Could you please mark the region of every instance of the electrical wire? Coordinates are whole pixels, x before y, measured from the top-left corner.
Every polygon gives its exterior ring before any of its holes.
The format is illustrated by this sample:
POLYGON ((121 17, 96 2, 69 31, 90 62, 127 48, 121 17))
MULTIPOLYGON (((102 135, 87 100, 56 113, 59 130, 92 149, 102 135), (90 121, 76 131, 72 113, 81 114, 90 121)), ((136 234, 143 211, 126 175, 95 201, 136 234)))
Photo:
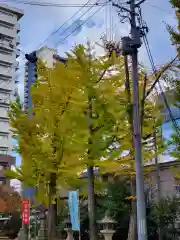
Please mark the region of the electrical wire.
MULTIPOLYGON (((112 25, 112 2, 110 2, 109 5, 109 17, 110 25, 110 29, 111 29, 112 25)), ((110 38, 109 39, 110 41, 114 39, 112 39, 112 34, 111 30, 110 31, 110 38)))
POLYGON ((146 4, 152 7, 157 9, 166 13, 172 14, 173 13, 163 8, 153 4, 149 3, 146 4))
MULTIPOLYGON (((171 109, 169 105, 166 97, 161 85, 160 81, 158 79, 158 85, 166 107, 168 111, 170 118, 179 137, 180 137, 180 129, 176 121, 173 116, 171 109)), ((148 40, 145 32, 144 31, 143 38, 145 46, 148 56, 153 72, 156 77, 157 77, 157 70, 155 66, 151 51, 150 49, 148 40)), ((141 27, 143 24, 142 16, 140 7, 139 9, 140 23, 141 27)))
MULTIPOLYGON (((88 5, 91 0, 89 0, 83 5, 82 6, 82 7, 75 12, 72 16, 59 27, 54 31, 40 44, 38 46, 36 49, 38 49, 51 37, 55 34, 66 25, 68 21, 69 21, 77 15, 82 9, 88 5)), ((61 33, 61 35, 63 34, 71 28, 72 24, 76 22, 78 20, 79 20, 86 14, 94 7, 97 5, 100 0, 99 0, 95 3, 91 5, 93 6, 89 7, 88 11, 87 9, 85 13, 84 13, 77 19, 68 27, 61 33)), ((70 33, 67 37, 71 35, 74 31, 70 33)), ((80 25, 82 26, 85 22, 84 22, 80 25)), ((25 57, 22 59, 25 60, 25 57)), ((78 28, 74 29, 77 30, 77 29, 78 28)), ((80 27, 79 25, 78 27, 80 27)))
MULTIPOLYGON (((0 3, 10 2, 20 4, 36 6, 43 7, 60 7, 58 8, 65 7, 83 7, 83 4, 76 3, 72 4, 62 4, 47 2, 33 1, 29 1, 13 0, 2 0, 4 1, 0 1, 0 3)), ((168 11, 168 10, 158 6, 154 4, 149 3, 145 3, 148 5, 154 8, 159 9, 159 10, 167 13, 172 14, 172 12, 168 11)), ((120 2, 119 0, 119 4, 126 4, 127 2, 128 1, 120 2)), ((89 7, 93 5, 91 4, 89 4, 84 7, 89 7)), ((100 3, 95 6, 99 6, 103 4, 104 3, 100 3)))
MULTIPOLYGON (((90 0, 89 0, 80 8, 67 20, 59 27, 48 36, 36 49, 38 49, 51 37, 55 34, 61 29, 71 20, 85 7, 92 1, 90 0)), ((90 10, 92 7, 89 9, 90 10)), ((65 31, 62 33, 63 34, 65 31)), ((79 18, 80 20, 80 17, 79 18)))
MULTIPOLYGON (((11 2, 19 4, 29 5, 33 6, 46 7, 72 7, 70 8, 75 7, 83 7, 84 5, 85 4, 80 4, 76 3, 72 4, 64 4, 66 3, 62 4, 54 3, 46 2, 30 1, 13 0, 3 0, 5 1, 0 1, 0 3, 7 2, 11 2)), ((100 6, 104 4, 105 3, 96 3, 95 6, 100 6)), ((93 4, 88 4, 84 7, 89 7, 93 6, 93 4)))
MULTIPOLYGON (((120 21, 119 20, 117 21, 116 22, 112 27, 111 29, 110 27, 105 29, 105 31, 104 31, 99 35, 103 37, 105 34, 107 35, 109 31, 115 30, 114 29, 120 21)), ((97 41, 94 43, 102 47, 104 47, 100 45, 100 41, 97 41)))
MULTIPOLYGON (((79 9, 67 20, 59 27, 54 31, 40 44, 38 46, 36 49, 38 49, 51 37, 55 34, 66 25, 68 21, 69 21, 73 18, 85 7, 89 4, 91 0, 88 0, 85 4, 84 3, 80 9, 79 9)), ((76 20, 76 21, 82 17, 92 9, 92 7, 96 6, 99 1, 99 0, 96 3, 92 4, 92 6, 83 14, 77 19, 76 20)), ((68 28, 64 30, 62 34, 66 32, 71 26, 68 27, 68 28)), ((22 60, 23 62, 25 59, 25 55, 24 57, 22 60)), ((12 70, 10 68, 7 73, 12 70)), ((19 67, 22 67, 24 66, 24 64, 21 66, 19 67)), ((23 51, 24 56, 25 54, 23 51)))
MULTIPOLYGON (((66 23, 68 21, 74 17, 78 12, 90 2, 90 0, 82 6, 75 14, 62 25, 47 38, 43 41, 44 42, 40 44, 40 46, 47 41, 49 37, 59 31, 59 29, 61 29, 66 23)), ((79 26, 75 29, 69 34, 68 35, 67 37, 66 35, 66 38, 62 40, 59 44, 62 42, 69 36, 81 26, 83 25, 93 16, 103 7, 107 4, 105 2, 101 7, 88 18, 79 26)), ((81 16, 80 17, 84 16, 86 13, 90 11, 93 7, 97 5, 98 2, 95 3, 81 16)), ((71 27, 68 27, 64 32, 68 30, 71 27)), ((4 87, 8 85, 6 83, 6 85, 4 87)), ((23 61, 25 59, 24 57, 23 61)))
MULTIPOLYGON (((87 21, 99 11, 99 8, 96 12, 87 19, 84 21, 72 31, 61 41, 56 44, 56 46, 64 42, 64 40, 65 40, 71 35, 79 28, 84 25, 87 21)), ((97 2, 101 1, 99 0, 95 3, 94 4, 94 5, 87 10, 75 21, 74 20, 74 24, 77 20, 79 20, 93 8, 97 2)), ((68 27, 60 34, 62 35, 69 30, 69 27, 70 29, 72 25, 68 27)), ((102 8, 104 5, 101 6, 101 7, 102 8)))
MULTIPOLYGON (((77 30, 80 26, 84 25, 87 21, 99 11, 102 10, 100 9, 106 5, 106 3, 102 4, 104 5, 100 5, 102 6, 88 18, 79 26, 76 28, 62 40, 59 44, 63 42, 68 37, 73 34, 73 32, 77 30)), ((51 36, 60 30, 66 23, 68 21, 74 17, 83 7, 87 6, 87 4, 91 1, 89 0, 88 2, 83 5, 82 6, 75 14, 62 25, 55 31, 43 41, 44 42, 40 44, 40 46, 46 42, 49 38, 51 36)), ((98 2, 97 2, 92 5, 91 6, 81 17, 85 15, 88 12, 95 6, 98 6, 98 2)), ((70 28, 68 27, 62 34, 68 30, 70 28)), ((23 61, 25 59, 24 57, 23 61)), ((7 87, 7 84, 6 85, 7 87)))
POLYGON ((90 16, 84 21, 83 22, 83 23, 78 26, 74 29, 73 30, 73 31, 66 36, 66 37, 56 44, 56 46, 60 45, 62 43, 71 35, 80 27, 82 26, 91 18, 98 12, 106 5, 106 3, 103 5, 90 16))
MULTIPOLYGON (((49 35, 37 48, 37 49, 47 41, 50 37, 56 33, 70 20, 79 12, 80 12, 82 8, 86 6, 86 3, 87 5, 90 1, 90 0, 86 2, 75 14, 64 23, 56 30, 49 35)), ((76 28, 67 35, 69 36, 67 36, 59 43, 57 44, 60 44, 68 37, 74 33, 72 32, 75 32, 79 27, 83 25, 93 16, 103 7, 107 4, 105 2, 98 10, 87 19, 81 24, 76 28)), ((77 19, 76 20, 76 21, 82 17, 92 9, 98 2, 97 2, 93 4, 88 10, 77 19)), ((65 29, 62 33, 63 34, 72 26, 69 26, 69 27, 65 29)), ((25 60, 25 56, 24 58, 21 60, 25 60)))

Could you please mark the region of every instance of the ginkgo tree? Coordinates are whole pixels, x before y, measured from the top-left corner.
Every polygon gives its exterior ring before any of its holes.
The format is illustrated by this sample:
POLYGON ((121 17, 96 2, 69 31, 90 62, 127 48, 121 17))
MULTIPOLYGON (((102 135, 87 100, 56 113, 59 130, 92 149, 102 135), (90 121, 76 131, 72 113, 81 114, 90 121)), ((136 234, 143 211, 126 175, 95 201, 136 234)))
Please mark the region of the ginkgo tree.
MULTIPOLYGON (((109 150, 110 154, 106 161, 100 163, 101 168, 105 171, 113 172, 120 175, 128 175, 131 180, 132 208, 132 214, 129 229, 129 234, 128 239, 136 239, 136 207, 135 196, 136 194, 135 167, 133 137, 133 122, 132 79, 128 70, 129 61, 127 61, 127 57, 118 57, 120 58, 116 62, 114 75, 117 76, 113 79, 106 77, 100 84, 101 94, 104 95, 108 103, 112 106, 110 111, 116 121, 116 138, 118 142, 115 147, 116 151, 109 150), (122 65, 123 58, 124 58, 125 62, 124 68, 122 65)), ((161 125, 162 119, 160 111, 161 107, 158 103, 156 94, 145 100, 145 98, 147 91, 152 85, 155 79, 141 66, 139 70, 139 91, 140 93, 139 100, 141 120, 142 146, 142 154, 143 164, 145 164, 153 159, 158 154, 164 151, 163 139, 162 138, 159 126, 161 125), (156 145, 157 151, 155 151, 154 138, 153 132, 156 131, 156 145)))
MULTIPOLYGON (((111 112, 109 111, 112 107, 101 93, 99 84, 105 75, 110 69, 114 64, 116 57, 112 55, 109 59, 107 56, 97 57, 91 53, 91 47, 88 42, 87 47, 80 45, 73 50, 71 54, 68 54, 69 64, 75 69, 79 71, 78 76, 79 81, 78 98, 80 98, 81 105, 78 114, 81 114, 83 117, 85 125, 84 125, 87 136, 87 141, 84 143, 88 145, 84 157, 84 161, 87 168, 88 176, 88 203, 89 221, 90 239, 94 240, 98 237, 96 235, 95 212, 95 203, 94 180, 94 167, 99 167, 99 162, 103 156, 105 157, 106 150, 112 143, 115 139, 116 136, 115 121, 111 112)), ((83 128, 83 125, 80 123, 79 127, 83 128)), ((112 80, 115 76, 111 76, 112 80)))
MULTIPOLYGON (((91 49, 89 45, 86 47, 79 45, 74 48, 71 53, 67 53, 67 61, 65 65, 61 63, 57 63, 54 69, 49 68, 43 63, 38 60, 38 78, 31 88, 32 108, 28 112, 23 110, 18 100, 12 104, 10 114, 10 120, 14 138, 16 138, 18 143, 18 151, 22 158, 22 163, 21 168, 16 170, 16 177, 20 179, 25 185, 37 188, 37 196, 41 203, 49 204, 49 240, 55 233, 55 200, 59 194, 58 189, 60 187, 69 188, 73 181, 79 183, 78 176, 86 167, 88 171, 88 185, 90 236, 92 240, 96 240, 95 210, 94 173, 92 168, 97 167, 104 172, 112 171, 119 175, 124 174, 134 178, 135 173, 134 164, 134 151, 132 137, 132 126, 133 125, 131 88, 132 82, 129 78, 130 95, 128 95, 125 86, 125 73, 122 65, 124 61, 123 57, 118 57, 113 53, 109 56, 97 57, 91 53, 91 49), (112 148, 114 143, 119 143, 118 147, 112 148), (123 155, 124 151, 128 151, 128 154, 123 155)), ((141 104, 143 119, 142 129, 144 145, 143 146, 143 158, 145 162, 153 158, 152 134, 154 127, 154 123, 153 116, 157 114, 158 109, 151 99, 141 104)), ((140 84, 144 83, 144 75, 143 68, 139 75, 140 79, 140 84)), ((144 94, 142 86, 141 99, 144 94)))
MULTIPOLYGON (((107 56, 98 59, 90 53, 90 49, 80 48, 75 54, 78 64, 85 75, 83 84, 81 85, 87 92, 82 92, 87 100, 86 101, 86 109, 85 114, 88 118, 89 139, 88 140, 91 146, 88 150, 88 155, 89 187, 89 197, 90 203, 93 202, 92 196, 94 195, 93 190, 93 179, 89 178, 93 176, 93 166, 98 166, 102 172, 112 172, 131 176, 134 181, 135 171, 134 151, 133 140, 133 136, 132 87, 132 78, 126 79, 124 68, 121 66, 125 59, 122 57, 118 57, 113 52, 107 60, 107 56), (129 154, 122 154, 127 150, 129 154), (116 147, 112 149, 115 142, 116 147), (104 156, 105 161, 101 161, 104 156)), ((142 66, 139 73, 140 93, 141 119, 142 123, 141 125, 143 146, 142 151, 144 165, 156 155, 164 151, 160 130, 161 129, 155 128, 161 124, 160 106, 157 103, 156 97, 145 99, 146 91, 152 84, 154 79, 146 73, 142 66), (153 133, 156 129, 157 133, 156 145, 157 149, 155 153, 153 133)), ((93 203, 91 207, 91 215, 89 215, 89 220, 94 222, 92 214, 94 213, 93 203)), ((91 240, 95 238, 95 236, 91 236, 91 240)))
POLYGON ((81 121, 81 127, 83 124, 82 117, 78 113, 78 109, 79 107, 75 99, 75 90, 78 89, 78 79, 74 75, 75 71, 69 68, 68 71, 64 65, 60 63, 53 69, 46 68, 43 63, 39 61, 38 66, 38 73, 39 77, 31 90, 31 94, 33 106, 28 112, 22 109, 17 102, 11 105, 10 120, 14 137, 18 142, 18 150, 22 158, 21 168, 17 171, 17 175, 23 182, 25 186, 37 186, 37 193, 43 204, 43 199, 45 200, 45 204, 49 203, 49 240, 55 231, 55 205, 54 201, 58 194, 57 188, 59 184, 62 187, 67 185, 68 177, 73 178, 72 177, 76 178, 78 173, 83 169, 83 165, 80 163, 86 148, 86 141, 87 135, 84 131, 79 131, 76 121, 81 121))
POLYGON ((112 141, 114 125, 113 119, 107 110, 106 106, 107 102, 104 102, 103 97, 98 95, 97 83, 101 78, 102 73, 112 64, 112 60, 98 59, 90 59, 88 53, 87 49, 80 45, 75 48, 72 53, 67 55, 67 64, 57 63, 55 68, 51 69, 47 68, 40 60, 38 63, 38 78, 31 89, 32 107, 28 112, 23 110, 18 100, 12 104, 10 114, 10 120, 14 138, 18 140, 18 147, 17 151, 21 154, 22 160, 21 168, 16 170, 16 177, 23 181, 24 185, 36 187, 38 196, 42 203, 49 204, 49 240, 51 237, 51 233, 56 231, 51 231, 52 227, 56 225, 54 220, 55 216, 54 201, 58 194, 57 187, 68 187, 68 180, 77 179, 80 172, 88 166, 89 198, 90 212, 89 210, 92 239, 95 239, 94 208, 94 184, 93 171, 94 161, 101 158, 105 150, 112 141))

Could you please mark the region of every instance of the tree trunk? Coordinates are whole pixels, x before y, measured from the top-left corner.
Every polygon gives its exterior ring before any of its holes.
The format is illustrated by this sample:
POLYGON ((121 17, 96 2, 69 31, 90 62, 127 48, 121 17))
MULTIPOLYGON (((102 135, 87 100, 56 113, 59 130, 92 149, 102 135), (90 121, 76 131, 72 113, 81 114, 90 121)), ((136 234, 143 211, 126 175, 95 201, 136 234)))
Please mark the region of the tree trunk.
MULTIPOLYGON (((126 240, 136 240, 137 238, 137 216, 136 205, 136 201, 134 198, 131 203, 131 214, 130 218, 128 234, 128 239, 126 240)), ((135 178, 132 178, 131 181, 131 194, 132 196, 136 196, 136 182, 135 178)))
POLYGON ((55 196, 56 192, 56 174, 52 174, 50 180, 51 178, 49 186, 49 199, 48 216, 48 240, 54 240, 52 239, 56 237, 56 214, 57 216, 56 212, 57 208, 56 210, 56 203, 55 203, 52 201, 54 196, 55 196))
POLYGON ((88 208, 89 224, 90 240, 96 240, 96 228, 95 211, 95 200, 94 183, 94 175, 93 168, 92 166, 88 166, 88 170, 87 168, 88 174, 88 208))

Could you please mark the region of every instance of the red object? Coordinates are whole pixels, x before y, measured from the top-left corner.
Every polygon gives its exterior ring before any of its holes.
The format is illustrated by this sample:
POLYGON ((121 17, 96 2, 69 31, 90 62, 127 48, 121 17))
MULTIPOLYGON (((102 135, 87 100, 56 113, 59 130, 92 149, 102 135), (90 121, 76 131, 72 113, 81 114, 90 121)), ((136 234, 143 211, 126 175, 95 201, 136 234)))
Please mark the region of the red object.
POLYGON ((25 224, 29 224, 30 212, 30 201, 27 199, 23 199, 22 202, 22 223, 25 224))

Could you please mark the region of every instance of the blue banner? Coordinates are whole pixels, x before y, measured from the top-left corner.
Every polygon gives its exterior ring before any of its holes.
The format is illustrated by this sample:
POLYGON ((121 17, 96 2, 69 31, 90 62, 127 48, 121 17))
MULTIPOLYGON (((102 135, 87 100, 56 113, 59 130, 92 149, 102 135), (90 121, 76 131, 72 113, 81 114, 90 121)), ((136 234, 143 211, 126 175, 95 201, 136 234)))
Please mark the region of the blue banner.
POLYGON ((79 231, 80 231, 80 227, 79 210, 79 205, 78 207, 79 203, 78 196, 78 191, 70 191, 69 194, 68 202, 69 206, 70 218, 72 226, 72 230, 79 231))
POLYGON ((31 198, 34 198, 36 193, 36 188, 32 188, 28 187, 27 188, 23 188, 23 198, 29 198, 27 199, 31 198))

